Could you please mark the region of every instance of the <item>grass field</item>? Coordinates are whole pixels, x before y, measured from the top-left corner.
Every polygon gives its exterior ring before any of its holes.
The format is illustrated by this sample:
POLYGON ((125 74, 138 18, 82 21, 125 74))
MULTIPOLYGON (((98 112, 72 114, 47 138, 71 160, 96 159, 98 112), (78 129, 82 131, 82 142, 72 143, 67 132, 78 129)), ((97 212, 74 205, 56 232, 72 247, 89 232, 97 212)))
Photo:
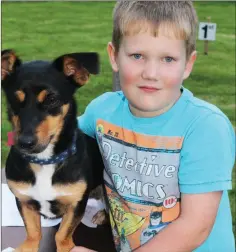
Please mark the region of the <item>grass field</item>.
MULTIPOLYGON (((24 61, 36 59, 51 59, 68 52, 91 51, 99 52, 101 59, 101 72, 99 76, 93 76, 89 84, 81 89, 77 94, 79 101, 79 113, 82 113, 89 102, 96 97, 101 94, 112 89, 112 73, 106 52, 106 48, 107 42, 111 40, 112 22, 112 10, 115 2, 13 2, 2 4, 2 48, 14 48, 24 61)), ((203 42, 198 40, 197 44, 198 58, 191 76, 185 83, 185 87, 189 88, 196 96, 204 99, 218 106, 229 118, 234 126, 236 126, 235 105, 235 2, 197 2, 195 5, 200 21, 205 21, 207 16, 211 16, 211 21, 217 24, 217 30, 216 41, 209 43, 209 56, 203 55, 203 42)), ((6 140, 7 132, 11 129, 6 117, 5 100, 2 94, 2 165, 4 165, 7 154, 9 150, 6 144, 6 140)), ((235 175, 233 178, 234 189, 230 193, 232 211, 235 227, 236 210, 235 212, 236 203, 235 175)))

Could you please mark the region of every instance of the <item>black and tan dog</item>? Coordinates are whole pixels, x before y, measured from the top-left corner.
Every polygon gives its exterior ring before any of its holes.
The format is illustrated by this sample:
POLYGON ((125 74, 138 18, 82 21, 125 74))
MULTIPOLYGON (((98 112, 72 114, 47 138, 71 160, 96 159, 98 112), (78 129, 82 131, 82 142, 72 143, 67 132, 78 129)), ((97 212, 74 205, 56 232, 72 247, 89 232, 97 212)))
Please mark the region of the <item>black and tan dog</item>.
POLYGON ((103 182, 103 163, 95 140, 85 135, 77 129, 76 110, 76 103, 73 97, 76 89, 84 85, 89 79, 89 74, 98 74, 98 55, 94 53, 76 53, 64 55, 51 62, 41 61, 34 61, 23 63, 12 50, 3 50, 2 55, 2 86, 6 95, 7 101, 8 115, 13 127, 15 139, 15 144, 11 148, 6 164, 6 176, 9 187, 16 197, 17 205, 23 219, 27 232, 27 238, 15 251, 20 252, 38 251, 41 234, 40 215, 50 218, 62 217, 62 221, 56 236, 57 252, 69 252, 74 246, 72 235, 83 216, 90 191, 103 182))

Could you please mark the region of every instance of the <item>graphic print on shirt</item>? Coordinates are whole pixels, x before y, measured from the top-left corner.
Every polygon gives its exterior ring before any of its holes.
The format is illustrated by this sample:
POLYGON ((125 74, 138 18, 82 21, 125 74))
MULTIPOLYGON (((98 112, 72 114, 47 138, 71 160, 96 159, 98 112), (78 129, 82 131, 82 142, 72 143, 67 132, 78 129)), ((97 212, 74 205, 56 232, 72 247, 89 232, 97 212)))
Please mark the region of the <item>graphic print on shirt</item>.
POLYGON ((110 208, 110 218, 115 244, 118 251, 127 252, 136 249, 156 235, 171 222, 179 216, 180 206, 180 195, 178 183, 178 172, 180 153, 183 141, 183 137, 152 136, 134 132, 112 124, 103 120, 98 120, 96 124, 97 137, 105 165, 104 177, 110 208))

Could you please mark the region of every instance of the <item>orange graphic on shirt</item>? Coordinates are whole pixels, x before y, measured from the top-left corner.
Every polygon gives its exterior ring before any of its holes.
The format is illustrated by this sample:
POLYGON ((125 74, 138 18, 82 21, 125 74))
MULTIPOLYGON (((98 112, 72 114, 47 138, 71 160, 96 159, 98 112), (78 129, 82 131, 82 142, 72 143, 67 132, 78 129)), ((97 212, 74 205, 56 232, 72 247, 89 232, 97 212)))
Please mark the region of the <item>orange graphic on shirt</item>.
POLYGON ((97 122, 97 131, 101 130, 103 134, 109 135, 125 142, 139 146, 148 148, 165 149, 180 149, 182 146, 183 141, 183 137, 177 137, 157 136, 153 136, 140 134, 120 127, 109 123, 100 119, 97 122))

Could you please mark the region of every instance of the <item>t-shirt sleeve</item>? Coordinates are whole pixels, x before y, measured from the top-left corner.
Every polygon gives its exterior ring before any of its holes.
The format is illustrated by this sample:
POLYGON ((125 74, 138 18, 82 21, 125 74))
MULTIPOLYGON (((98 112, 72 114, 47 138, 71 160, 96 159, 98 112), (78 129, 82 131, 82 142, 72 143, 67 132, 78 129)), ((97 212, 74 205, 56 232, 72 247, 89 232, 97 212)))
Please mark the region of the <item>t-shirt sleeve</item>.
POLYGON ((79 128, 86 134, 94 138, 95 138, 96 126, 96 121, 99 116, 103 113, 105 109, 103 108, 105 107, 107 102, 112 94, 112 92, 108 92, 98 97, 91 102, 90 103, 85 110, 84 114, 80 115, 82 116, 77 117, 78 128, 79 128))
POLYGON ((216 114, 211 114, 206 118, 193 125, 184 139, 183 147, 182 147, 179 171, 179 181, 180 191, 183 193, 203 193, 215 191, 228 190, 232 188, 232 184, 231 180, 232 176, 232 171, 235 159, 235 134, 232 126, 227 118, 222 115, 216 114))
POLYGON ((81 116, 77 117, 78 128, 79 128, 86 134, 94 138, 95 138, 95 121, 94 114, 93 103, 91 102, 87 107, 85 111, 81 116))

